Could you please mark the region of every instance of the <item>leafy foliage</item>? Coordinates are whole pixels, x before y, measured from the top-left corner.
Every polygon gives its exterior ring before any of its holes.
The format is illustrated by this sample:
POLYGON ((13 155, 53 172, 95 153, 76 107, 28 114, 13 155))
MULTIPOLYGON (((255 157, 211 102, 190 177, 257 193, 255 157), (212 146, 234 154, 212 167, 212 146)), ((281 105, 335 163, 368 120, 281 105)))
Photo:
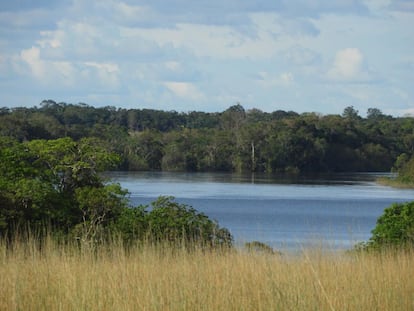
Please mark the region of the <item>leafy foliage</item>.
POLYGON ((117 184, 105 182, 99 173, 114 166, 119 160, 118 156, 107 151, 99 140, 86 138, 77 142, 70 138, 64 138, 53 140, 37 140, 21 143, 8 138, 0 138, 0 236, 7 235, 12 236, 19 228, 34 230, 49 226, 54 230, 77 239, 84 245, 92 245, 106 240, 111 234, 119 233, 127 244, 140 240, 183 242, 190 243, 195 242, 211 246, 231 246, 232 237, 228 230, 220 227, 205 215, 186 205, 177 203, 171 197, 161 197, 153 203, 151 208, 144 206, 131 208, 127 197, 128 193, 117 184))
POLYGON ((162 242, 167 242, 184 246, 197 244, 204 247, 231 247, 233 240, 232 236, 228 230, 219 226, 217 222, 211 219, 203 213, 198 212, 190 206, 176 202, 173 197, 161 196, 149 206, 139 206, 135 208, 124 209, 113 225, 112 229, 116 230, 121 236, 127 245, 136 240, 144 240, 155 243, 162 242))
POLYGON ((126 206, 126 201, 121 198, 126 193, 115 185, 105 185, 103 180, 98 173, 116 164, 119 159, 116 155, 108 153, 96 140, 86 139, 76 142, 69 138, 63 138, 55 140, 35 140, 28 142, 20 143, 3 137, 0 141, 0 198, 1 204, 0 217, 1 221, 0 233, 13 232, 18 226, 28 226, 36 228, 47 225, 68 233, 76 224, 94 223, 94 230, 106 220, 114 216, 116 210, 126 206))
POLYGON ((184 204, 180 204, 174 201, 172 197, 164 197, 162 196, 152 203, 152 209, 146 216, 147 221, 151 238, 159 241, 186 242, 196 242, 207 243, 212 246, 231 246, 232 242, 232 237, 228 230, 224 228, 220 228, 217 222, 211 220, 204 214, 198 212, 193 208, 184 204))
POLYGON ((372 235, 369 241, 357 246, 357 248, 368 250, 373 249, 414 247, 414 202, 409 202, 407 203, 395 203, 385 209, 383 213, 377 220, 376 226, 372 231, 372 235))

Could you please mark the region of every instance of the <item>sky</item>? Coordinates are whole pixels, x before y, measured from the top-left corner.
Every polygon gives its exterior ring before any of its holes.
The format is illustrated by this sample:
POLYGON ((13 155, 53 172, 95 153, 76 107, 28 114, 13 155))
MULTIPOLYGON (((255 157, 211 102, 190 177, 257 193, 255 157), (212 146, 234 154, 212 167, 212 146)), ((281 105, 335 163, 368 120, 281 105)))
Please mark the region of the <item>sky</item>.
POLYGON ((397 116, 414 115, 414 0, 147 0, 16 0, 0 2, 0 107, 34 107, 47 99, 74 104, 83 103, 96 107, 111 106, 130 109, 141 109, 145 108, 184 112, 194 111, 221 112, 233 105, 240 104, 247 110, 254 108, 267 112, 279 110, 328 114, 341 114, 345 107, 352 106, 364 117, 368 108, 379 108, 383 113, 397 116))

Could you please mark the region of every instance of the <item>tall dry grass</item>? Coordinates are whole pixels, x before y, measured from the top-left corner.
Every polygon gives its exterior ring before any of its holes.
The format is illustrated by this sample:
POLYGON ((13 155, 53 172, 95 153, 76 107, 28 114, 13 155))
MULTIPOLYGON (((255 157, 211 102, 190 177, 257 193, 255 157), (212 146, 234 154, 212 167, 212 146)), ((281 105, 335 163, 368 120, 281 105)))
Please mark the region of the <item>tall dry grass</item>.
POLYGON ((293 310, 414 310, 414 251, 395 253, 349 255, 316 251, 304 251, 300 254, 284 256, 237 251, 217 252, 198 250, 190 252, 165 246, 141 246, 126 252, 122 246, 115 242, 109 247, 92 250, 81 250, 75 245, 60 245, 49 239, 40 247, 35 240, 14 243, 13 247, 7 247, 5 242, 0 242, 0 310, 293 310))

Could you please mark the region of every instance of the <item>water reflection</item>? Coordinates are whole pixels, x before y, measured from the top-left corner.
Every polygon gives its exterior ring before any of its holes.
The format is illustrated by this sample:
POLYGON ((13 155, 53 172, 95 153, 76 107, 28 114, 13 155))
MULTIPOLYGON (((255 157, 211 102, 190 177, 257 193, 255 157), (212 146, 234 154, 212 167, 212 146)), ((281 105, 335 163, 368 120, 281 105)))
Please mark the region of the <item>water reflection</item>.
POLYGON ((179 182, 191 181, 192 182, 207 182, 230 183, 272 184, 317 184, 321 185, 338 184, 356 184, 370 182, 374 182, 379 177, 390 177, 396 175, 391 173, 343 173, 321 174, 294 175, 286 174, 245 173, 199 173, 177 172, 122 172, 109 172, 105 175, 115 179, 124 178, 135 178, 147 180, 159 179, 164 181, 179 182))

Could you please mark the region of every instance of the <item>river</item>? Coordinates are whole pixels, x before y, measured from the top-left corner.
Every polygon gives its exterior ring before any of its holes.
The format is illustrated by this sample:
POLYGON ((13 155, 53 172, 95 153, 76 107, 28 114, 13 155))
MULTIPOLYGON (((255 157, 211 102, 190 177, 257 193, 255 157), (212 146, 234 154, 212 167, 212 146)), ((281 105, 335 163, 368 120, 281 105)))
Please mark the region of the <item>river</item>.
POLYGON ((236 244, 240 245, 247 241, 259 240, 281 250, 290 250, 305 247, 322 247, 326 249, 348 249, 358 242, 368 240, 378 218, 386 207, 395 202, 414 201, 414 190, 393 188, 380 185, 375 182, 378 174, 342 174, 297 178, 263 175, 248 175, 217 173, 179 173, 157 172, 112 172, 108 175, 113 181, 118 182, 131 193, 130 200, 132 205, 148 204, 161 195, 175 196, 177 202, 190 205, 199 211, 218 221, 220 225, 229 229, 234 236, 236 244))

